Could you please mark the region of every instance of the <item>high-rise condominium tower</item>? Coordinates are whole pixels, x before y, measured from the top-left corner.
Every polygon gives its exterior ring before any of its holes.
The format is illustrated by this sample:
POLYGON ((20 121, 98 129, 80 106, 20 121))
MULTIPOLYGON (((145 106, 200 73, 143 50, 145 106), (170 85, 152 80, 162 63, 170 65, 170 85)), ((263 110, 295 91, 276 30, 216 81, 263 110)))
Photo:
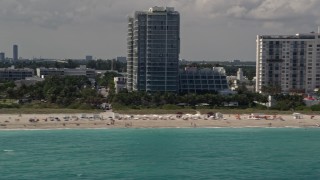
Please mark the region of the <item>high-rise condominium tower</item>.
POLYGON ((263 91, 263 88, 274 87, 281 88, 281 92, 311 92, 316 88, 320 88, 320 34, 316 33, 312 33, 308 34, 284 35, 273 35, 271 36, 267 35, 257 36, 257 52, 256 83, 256 91, 259 92, 263 91))
POLYGON ((18 60, 18 45, 13 45, 13 59, 14 61, 18 60))
POLYGON ((153 92, 157 91, 168 92, 177 92, 178 90, 179 57, 180 49, 180 14, 171 7, 153 7, 146 11, 136 11, 133 17, 128 17, 128 48, 127 71, 127 87, 128 91, 142 91, 153 92))
POLYGON ((5 59, 5 53, 4 52, 0 52, 0 61, 4 61, 5 59))

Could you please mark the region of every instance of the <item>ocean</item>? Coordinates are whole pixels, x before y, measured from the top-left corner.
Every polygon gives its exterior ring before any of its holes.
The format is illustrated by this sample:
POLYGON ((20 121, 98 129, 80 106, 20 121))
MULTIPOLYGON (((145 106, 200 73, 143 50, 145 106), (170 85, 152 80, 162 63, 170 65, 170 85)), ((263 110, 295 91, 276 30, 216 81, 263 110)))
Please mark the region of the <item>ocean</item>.
POLYGON ((192 128, 182 128, 160 129, 102 129, 80 130, 24 130, 0 131, 0 180, 57 180, 76 180, 80 179, 105 180, 111 179, 132 180, 167 180, 172 179, 176 180, 241 179, 320 179, 320 129, 314 128, 192 128))

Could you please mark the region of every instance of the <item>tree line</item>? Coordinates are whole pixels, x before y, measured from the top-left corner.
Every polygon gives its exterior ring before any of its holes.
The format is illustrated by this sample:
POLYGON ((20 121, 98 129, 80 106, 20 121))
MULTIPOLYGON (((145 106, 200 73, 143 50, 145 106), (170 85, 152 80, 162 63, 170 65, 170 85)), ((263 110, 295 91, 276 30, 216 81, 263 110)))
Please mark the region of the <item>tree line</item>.
POLYGON ((267 97, 263 95, 255 93, 248 93, 229 95, 223 95, 215 93, 195 94, 187 94, 167 93, 155 92, 157 93, 137 92, 122 92, 115 95, 111 100, 113 104, 120 107, 141 108, 154 108, 161 107, 166 105, 195 107, 205 104, 212 108, 223 107, 225 103, 238 102, 240 108, 255 107, 254 101, 265 102, 267 101, 267 97))
MULTIPOLYGON (((108 99, 113 105, 113 107, 121 109, 124 108, 140 109, 149 108, 158 108, 169 107, 173 109, 178 109, 183 107, 194 108, 198 108, 206 104, 204 108, 223 108, 225 103, 227 104, 231 102, 237 102, 239 106, 233 108, 248 108, 265 109, 269 109, 261 104, 268 102, 268 95, 239 90, 237 94, 223 95, 216 93, 190 94, 167 93, 155 92, 157 93, 137 92, 122 92, 118 94, 113 95, 113 97, 108 99)), ((320 106, 306 107, 303 101, 303 96, 299 95, 293 95, 275 94, 272 98, 276 101, 276 105, 270 108, 270 110, 279 110, 284 111, 293 110, 320 110, 320 106)))
POLYGON ((16 87, 14 83, 10 82, 6 82, 1 84, 1 88, 0 93, 2 98, 9 99, 28 99, 32 101, 37 101, 43 103, 44 107, 48 105, 55 105, 61 108, 95 108, 104 101, 106 101, 98 92, 94 87, 96 87, 92 83, 87 77, 83 76, 78 77, 72 76, 61 77, 57 76, 47 77, 43 82, 39 82, 33 85, 27 86, 22 84, 20 87, 16 87))
POLYGON ((80 66, 81 65, 86 65, 88 69, 89 68, 100 70, 113 70, 121 72, 125 72, 126 70, 126 63, 115 60, 104 60, 101 59, 97 60, 86 61, 70 60, 66 60, 65 62, 57 61, 44 61, 44 62, 29 60, 30 61, 25 61, 5 62, 0 62, 0 68, 7 68, 13 65, 17 68, 30 68, 35 70, 35 69, 39 67, 52 68, 76 68, 80 66))
MULTIPOLYGON (((43 82, 39 82, 33 85, 28 86, 24 85, 17 87, 14 82, 4 82, 0 83, 0 99, 29 99, 34 101, 43 102, 44 107, 51 104, 64 108, 97 108, 101 103, 106 102, 112 103, 114 108, 161 108, 165 106, 173 108, 180 108, 183 106, 192 107, 196 107, 202 104, 208 104, 207 108, 219 108, 224 106, 224 103, 234 102, 238 102, 239 106, 238 108, 257 108, 266 109, 266 108, 254 102, 266 103, 268 99, 268 95, 250 92, 243 88, 238 89, 238 94, 228 95, 222 95, 217 93, 217 92, 194 94, 165 93, 159 92, 150 93, 146 92, 121 92, 117 95, 114 91, 114 85, 113 78, 120 75, 113 72, 108 72, 101 76, 97 76, 95 83, 90 81, 87 77, 83 76, 77 77, 71 76, 63 77, 55 76, 46 78, 43 82), (108 97, 104 97, 98 93, 98 88, 102 86, 108 89, 108 97)), ((278 93, 272 95, 277 102, 277 106, 270 108, 277 110, 299 110, 306 109, 303 101, 303 97, 298 95, 286 95, 278 93)), ((320 109, 319 107, 311 107, 311 110, 320 109)))

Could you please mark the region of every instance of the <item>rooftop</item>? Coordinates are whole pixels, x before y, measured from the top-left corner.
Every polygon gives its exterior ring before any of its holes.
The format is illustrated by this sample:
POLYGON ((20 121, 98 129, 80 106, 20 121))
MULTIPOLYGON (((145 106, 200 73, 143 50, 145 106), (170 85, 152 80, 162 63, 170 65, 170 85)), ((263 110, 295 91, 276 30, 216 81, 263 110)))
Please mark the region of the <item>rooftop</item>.
POLYGON ((318 35, 318 38, 320 38, 320 34, 318 33, 310 33, 308 34, 303 34, 287 35, 259 35, 259 38, 262 39, 316 39, 318 35))

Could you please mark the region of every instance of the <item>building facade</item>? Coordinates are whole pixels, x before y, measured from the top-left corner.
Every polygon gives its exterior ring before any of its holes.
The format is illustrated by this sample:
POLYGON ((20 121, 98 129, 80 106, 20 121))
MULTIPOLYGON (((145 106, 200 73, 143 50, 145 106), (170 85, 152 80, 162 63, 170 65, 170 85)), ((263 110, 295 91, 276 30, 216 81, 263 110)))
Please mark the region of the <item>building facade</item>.
POLYGON ((126 89, 127 79, 126 77, 114 77, 115 91, 117 93, 118 93, 126 89))
POLYGON ((264 87, 275 87, 281 89, 282 92, 311 92, 316 88, 320 88, 320 34, 316 33, 312 33, 308 34, 284 35, 261 35, 257 36, 256 71, 256 92, 262 92, 264 87))
POLYGON ((28 77, 33 77, 34 75, 34 70, 32 69, 27 68, 21 69, 16 69, 13 67, 11 68, 0 68, 0 80, 9 80, 7 81, 16 80, 22 80, 28 77))
POLYGON ((179 61, 180 47, 180 14, 172 8, 168 7, 153 7, 146 11, 139 11, 135 12, 134 16, 128 18, 128 41, 127 76, 127 87, 128 91, 142 91, 153 92, 157 91, 168 92, 178 92, 178 86, 179 61))
POLYGON ((126 57, 118 56, 120 57, 116 57, 116 61, 118 62, 125 63, 127 62, 127 57, 126 57))
POLYGON ((191 93, 212 92, 218 92, 220 91, 229 89, 228 84, 226 77, 225 69, 221 67, 215 67, 212 69, 206 68, 202 69, 198 69, 194 67, 190 68, 184 68, 186 69, 180 71, 179 76, 179 91, 183 93, 191 93))
POLYGON ((37 76, 42 78, 46 78, 48 76, 85 76, 89 78, 95 78, 95 76, 96 74, 94 69, 87 68, 84 66, 80 66, 80 68, 72 69, 62 68, 64 69, 52 68, 38 68, 36 69, 37 73, 37 76))

